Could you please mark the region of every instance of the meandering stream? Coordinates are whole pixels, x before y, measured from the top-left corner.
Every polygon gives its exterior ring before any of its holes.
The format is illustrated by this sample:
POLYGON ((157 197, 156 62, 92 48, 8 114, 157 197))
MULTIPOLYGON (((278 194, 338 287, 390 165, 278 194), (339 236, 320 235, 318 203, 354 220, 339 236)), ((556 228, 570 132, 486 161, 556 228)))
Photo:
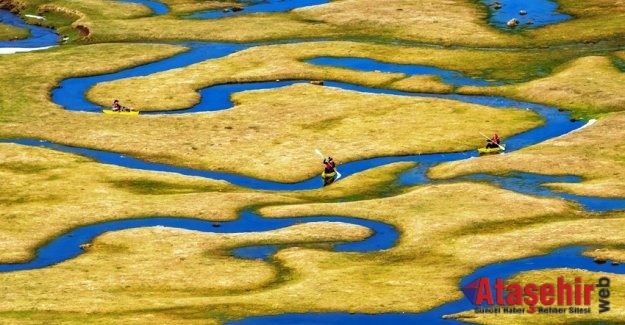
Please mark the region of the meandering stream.
POLYGON ((242 212, 237 220, 215 222, 191 218, 169 217, 158 217, 116 220, 83 226, 68 232, 56 238, 37 250, 35 258, 25 263, 5 264, 0 264, 0 272, 36 269, 45 267, 59 263, 75 257, 83 253, 81 245, 90 243, 94 238, 106 232, 135 228, 159 226, 215 233, 243 233, 269 231, 283 228, 304 222, 340 222, 360 225, 371 229, 375 232, 365 240, 338 244, 333 248, 337 251, 352 251, 363 252, 376 251, 390 248, 394 246, 398 238, 398 232, 394 227, 380 222, 364 219, 334 216, 318 216, 283 218, 264 218, 251 211, 247 210, 242 212))
POLYGON ((0 41, 0 54, 9 54, 19 52, 47 49, 55 45, 60 41, 60 37, 52 29, 39 26, 26 24, 26 22, 21 18, 6 10, 0 9, 0 23, 26 29, 30 31, 30 37, 25 39, 12 40, 8 41, 0 41))
MULTIPOLYGON (((244 211, 240 219, 230 222, 220 222, 218 228, 214 222, 193 219, 160 217, 112 221, 83 226, 60 236, 38 250, 36 258, 24 264, 0 264, 0 271, 4 272, 46 267, 74 257, 82 253, 80 245, 91 241, 97 236, 107 231, 159 225, 194 230, 223 233, 264 231, 283 228, 298 222, 336 221, 361 225, 373 229, 376 233, 362 242, 336 244, 334 249, 338 251, 358 251, 365 252, 391 248, 396 242, 399 234, 395 228, 386 224, 363 219, 331 216, 270 219, 261 217, 250 211, 244 211)), ((52 95, 52 100, 68 109, 98 112, 102 108, 85 100, 84 94, 89 87, 99 82, 150 74, 224 56, 257 44, 192 43, 184 43, 193 50, 168 59, 115 73, 85 78, 73 78, 63 81, 52 95)), ((502 97, 418 94, 329 81, 324 85, 353 91, 390 94, 400 96, 424 96, 450 99, 502 108, 513 107, 530 109, 541 115, 546 125, 506 139, 508 151, 514 151, 572 131, 582 126, 583 122, 571 122, 568 114, 553 107, 510 100, 502 97)), ((87 156, 104 163, 138 169, 172 172, 215 179, 222 179, 237 185, 262 190, 297 190, 317 188, 321 186, 319 178, 314 178, 291 184, 279 183, 232 174, 188 169, 143 161, 117 153, 71 147, 39 140, 18 140, 13 142, 25 145, 40 146, 87 156)), ((427 312, 415 314, 393 313, 374 315, 338 313, 315 313, 254 317, 233 323, 336 323, 425 322, 429 323, 442 322, 440 316, 474 308, 466 299, 448 303, 427 312)), ((476 270, 462 279, 460 286, 480 276, 507 278, 519 272, 559 267, 579 268, 595 271, 623 273, 623 267, 594 264, 590 258, 580 256, 583 247, 569 247, 556 250, 546 255, 492 264, 476 270)), ((561 176, 557 177, 524 173, 514 173, 508 176, 472 175, 438 182, 469 181, 487 181, 507 189, 527 194, 563 198, 577 202, 590 211, 604 211, 625 208, 625 200, 612 200, 576 196, 552 191, 541 185, 548 182, 580 182, 576 176, 561 176)), ((463 159, 474 159, 478 154, 473 150, 463 152, 430 154, 395 157, 380 157, 341 164, 340 170, 344 177, 363 171, 395 162, 406 161, 419 162, 418 166, 399 177, 398 184, 406 186, 434 182, 426 177, 427 169, 438 163, 463 159)), ((233 93, 246 90, 282 87, 301 81, 293 80, 213 86, 200 91, 203 99, 198 105, 183 111, 157 112, 152 114, 186 114, 232 108, 229 96, 233 93)), ((465 77, 453 71, 447 71, 431 67, 402 66, 365 59, 349 58, 316 58, 309 64, 324 64, 368 71, 373 65, 378 70, 408 68, 411 74, 435 74, 447 83, 468 82, 479 84, 489 82, 465 77)), ((238 256, 250 258, 264 257, 276 251, 277 246, 243 247, 234 251, 238 256)), ((448 319, 445 323, 456 322, 448 319)), ((42 44, 30 39, 35 44, 42 44)))

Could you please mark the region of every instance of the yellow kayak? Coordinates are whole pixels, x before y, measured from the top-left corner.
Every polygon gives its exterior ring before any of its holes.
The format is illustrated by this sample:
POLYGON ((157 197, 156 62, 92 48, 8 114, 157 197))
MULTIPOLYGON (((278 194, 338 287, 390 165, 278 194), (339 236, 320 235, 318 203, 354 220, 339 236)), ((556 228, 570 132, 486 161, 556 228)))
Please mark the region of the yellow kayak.
MULTIPOLYGON (((503 150, 499 147, 491 148, 482 147, 477 149, 480 155, 481 154, 492 154, 499 153, 503 150)), ((500 144, 502 148, 503 147, 505 150, 505 144, 500 144)))
POLYGON ((130 115, 128 116, 138 115, 139 113, 139 111, 114 111, 110 109, 103 109, 103 113, 105 114, 114 115, 130 115))
POLYGON ((334 171, 330 173, 326 173, 325 170, 323 173, 322 171, 321 177, 323 181, 324 186, 326 186, 334 182, 335 178, 337 175, 338 174, 334 171))

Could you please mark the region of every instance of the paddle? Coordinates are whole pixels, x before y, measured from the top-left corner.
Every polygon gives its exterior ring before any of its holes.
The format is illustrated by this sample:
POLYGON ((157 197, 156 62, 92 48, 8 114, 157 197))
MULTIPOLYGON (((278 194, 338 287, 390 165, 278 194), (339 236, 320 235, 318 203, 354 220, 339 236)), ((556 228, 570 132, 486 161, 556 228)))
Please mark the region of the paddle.
MULTIPOLYGON (((501 146, 500 144, 496 143, 497 146, 503 151, 505 151, 505 147, 501 146)), ((481 132, 479 132, 480 134, 488 140, 490 141, 491 139, 487 136, 485 135, 481 132)))
MULTIPOLYGON (((315 149, 315 153, 321 157, 321 158, 325 159, 325 156, 321 153, 319 149, 315 149)), ((337 176, 335 180, 338 180, 341 176, 341 175, 338 170, 339 169, 335 168, 335 173, 336 171, 337 176)))

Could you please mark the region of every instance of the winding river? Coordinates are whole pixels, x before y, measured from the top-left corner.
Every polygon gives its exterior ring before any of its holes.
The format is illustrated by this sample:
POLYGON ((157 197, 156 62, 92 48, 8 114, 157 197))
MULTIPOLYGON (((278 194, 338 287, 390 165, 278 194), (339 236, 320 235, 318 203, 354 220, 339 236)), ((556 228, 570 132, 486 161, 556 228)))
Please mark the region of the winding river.
MULTIPOLYGON (((524 1, 506 0, 479 0, 483 5, 487 7, 489 24, 506 31, 510 31, 522 29, 532 29, 568 20, 572 18, 569 14, 559 12, 557 3, 550 0, 528 0, 524 1), (519 26, 514 29, 508 28, 507 23, 512 18, 519 20, 519 26)), ((269 13, 284 12, 303 7, 320 5, 330 2, 330 0, 240 0, 238 6, 228 6, 219 9, 199 11, 182 16, 182 18, 199 19, 213 19, 258 13, 269 13)), ((141 4, 151 8, 155 15, 161 15, 169 13, 169 8, 165 5, 156 1, 144 0, 117 0, 120 1, 141 4)))
POLYGON ((0 9, 0 23, 26 29, 30 32, 30 37, 25 39, 12 40, 8 41, 0 41, 0 54, 12 54, 12 53, 46 49, 56 45, 60 41, 60 37, 52 29, 28 24, 21 18, 6 10, 0 9))
MULTIPOLYGON (((172 218, 160 217, 111 221, 81 227, 65 233, 38 250, 35 259, 23 264, 0 264, 0 271, 5 272, 41 268, 65 261, 82 253, 80 245, 91 242, 96 236, 108 231, 160 225, 170 227, 220 233, 268 231, 286 227, 301 222, 316 222, 329 221, 356 224, 371 228, 376 232, 366 240, 350 243, 335 243, 334 250, 367 252, 392 248, 399 237, 397 230, 388 224, 358 218, 323 216, 272 219, 259 216, 252 211, 243 211, 239 219, 229 222, 213 222, 188 218, 172 218)), ((563 198, 577 202, 589 211, 606 211, 625 208, 625 200, 584 197, 555 192, 541 185, 550 182, 579 182, 581 178, 573 176, 551 176, 522 173, 514 173, 505 177, 481 174, 465 176, 450 180, 434 181, 426 178, 426 172, 431 166, 443 162, 475 158, 478 154, 473 150, 461 152, 374 158, 342 164, 339 171, 345 176, 391 163, 407 161, 418 162, 418 166, 400 175, 398 183, 403 186, 438 182, 487 181, 507 189, 532 195, 563 198)), ((150 74, 224 56, 258 44, 235 44, 190 42, 183 44, 190 47, 191 51, 154 63, 109 74, 85 78, 65 79, 52 94, 53 101, 69 110, 98 112, 102 108, 85 100, 84 94, 89 87, 100 82, 150 74)), ((575 130, 584 124, 579 121, 570 121, 569 114, 553 107, 516 101, 500 97, 418 94, 329 81, 326 86, 361 92, 390 94, 400 96, 422 96, 444 98, 501 108, 516 107, 534 110, 544 118, 545 125, 506 139, 508 152, 520 149, 575 130)), ((143 161, 117 153, 66 146, 45 141, 25 140, 1 141, 48 148, 85 155, 103 163, 138 169, 161 171, 225 180, 237 185, 255 189, 288 191, 318 188, 322 185, 317 177, 290 184, 279 183, 232 174, 189 169, 143 161)), ((465 298, 420 314, 390 313, 375 315, 339 313, 321 313, 289 314, 248 318, 234 323, 244 324, 261 323, 339 323, 354 324, 388 322, 404 323, 423 322, 432 323, 443 322, 441 316, 474 308, 465 298)), ((579 254, 586 248, 576 246, 559 249, 545 255, 492 264, 476 270, 461 280, 460 287, 481 276, 507 278, 519 272, 560 267, 580 268, 593 271, 603 271, 623 274, 625 270, 621 266, 599 265, 579 254)), ((314 58, 307 63, 345 67, 365 71, 401 71, 407 74, 436 74, 445 82, 453 85, 472 84, 488 84, 487 81, 468 78, 456 72, 430 67, 390 64, 362 58, 314 58)), ((227 109, 231 107, 230 94, 246 90, 282 87, 307 80, 291 80, 214 86, 201 90, 202 100, 198 105, 182 111, 156 112, 150 114, 184 114, 227 109)), ((243 258, 266 258, 277 250, 278 246, 269 245, 237 248, 232 253, 243 258)), ((157 15, 167 13, 167 8, 151 6, 157 15)), ((453 320, 444 320, 446 324, 458 322, 453 320)), ((31 39, 35 46, 41 43, 31 39)))
MULTIPOLYGON (((190 218, 175 218, 159 217, 116 220, 83 226, 68 232, 56 238, 37 250, 35 258, 25 263, 5 264, 0 264, 0 272, 36 269, 45 267, 59 263, 75 257, 83 253, 81 245, 90 243, 94 238, 106 232, 135 228, 159 226, 215 233, 241 233, 267 231, 279 229, 294 225, 303 222, 340 222, 360 225, 372 229, 374 234, 362 241, 343 243, 338 244, 334 247, 336 251, 349 251, 366 252, 387 249, 394 246, 398 238, 398 231, 393 227, 383 223, 364 219, 333 216, 314 216, 302 218, 264 218, 251 211, 247 210, 242 212, 240 218, 233 221, 221 222, 214 222, 190 218)), ((240 254, 241 257, 257 258, 255 256, 240 254)))

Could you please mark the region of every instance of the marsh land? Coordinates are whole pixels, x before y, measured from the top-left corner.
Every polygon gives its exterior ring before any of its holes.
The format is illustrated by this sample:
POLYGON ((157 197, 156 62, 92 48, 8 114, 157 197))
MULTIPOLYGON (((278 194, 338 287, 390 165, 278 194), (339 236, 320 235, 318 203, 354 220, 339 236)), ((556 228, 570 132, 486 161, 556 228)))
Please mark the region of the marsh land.
POLYGON ((515 28, 491 21, 497 10, 494 1, 338 0, 281 11, 246 13, 247 1, 161 0, 155 3, 96 0, 0 0, 0 6, 28 25, 40 25, 56 37, 52 44, 39 44, 33 32, 13 21, 0 21, 0 48, 21 48, 25 51, 0 56, 0 323, 116 323, 219 324, 241 321, 272 323, 272 317, 295 315, 311 322, 339 322, 350 314, 375 323, 371 315, 399 315, 398 322, 507 324, 512 323, 617 323, 625 321, 625 239, 625 29, 625 0, 546 1, 549 9, 561 14, 562 20, 532 26, 531 5, 515 28), (554 283, 559 276, 570 282, 597 284, 600 278, 610 278, 609 312, 599 312, 599 287, 593 294, 589 312, 556 314, 478 314, 464 303, 463 289, 482 269, 500 265, 507 283, 554 283), (504 153, 479 156, 476 150, 486 142, 480 133, 498 133, 507 144, 504 153), (342 176, 329 186, 321 186, 322 159, 316 152, 334 157, 342 176), (513 262, 540 256, 554 258, 551 266, 514 269, 513 262), (139 113, 135 116, 101 114, 115 98, 139 113), (219 18, 193 18, 193 14, 213 10, 224 14, 219 18), (573 247, 582 250, 574 258, 552 252, 573 247), (345 60, 345 65, 317 63, 321 57, 345 60), (169 218, 168 226, 159 226, 154 218, 169 218))

